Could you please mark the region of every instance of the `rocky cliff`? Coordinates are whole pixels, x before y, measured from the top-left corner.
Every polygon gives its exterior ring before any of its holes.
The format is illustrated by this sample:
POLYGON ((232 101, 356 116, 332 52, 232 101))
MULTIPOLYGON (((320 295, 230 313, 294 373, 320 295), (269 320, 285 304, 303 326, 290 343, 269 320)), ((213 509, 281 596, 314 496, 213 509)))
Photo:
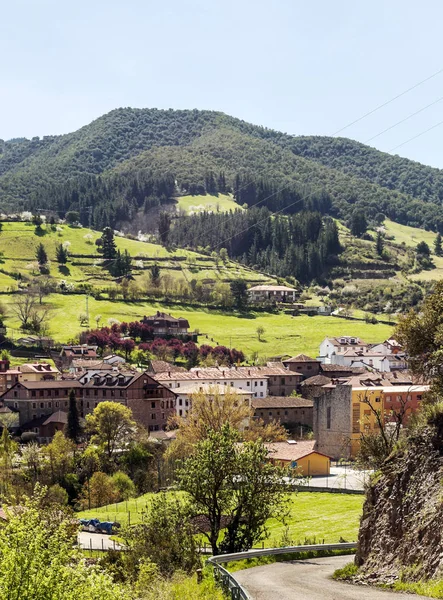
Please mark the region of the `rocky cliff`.
POLYGON ((375 474, 365 502, 359 536, 356 564, 360 567, 356 580, 389 584, 399 579, 406 581, 417 581, 425 579, 443 578, 443 410, 434 410, 427 423, 409 435, 402 447, 385 462, 380 472, 375 474))

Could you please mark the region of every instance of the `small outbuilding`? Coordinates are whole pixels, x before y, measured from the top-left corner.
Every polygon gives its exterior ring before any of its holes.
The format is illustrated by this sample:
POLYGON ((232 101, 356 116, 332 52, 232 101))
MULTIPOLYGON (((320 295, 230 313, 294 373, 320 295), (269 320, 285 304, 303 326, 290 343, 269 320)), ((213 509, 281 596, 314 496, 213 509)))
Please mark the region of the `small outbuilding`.
POLYGON ((315 450, 316 440, 303 440, 299 441, 291 440, 271 443, 266 444, 269 454, 269 459, 276 464, 293 469, 297 475, 308 476, 326 476, 330 474, 330 467, 331 457, 328 456, 315 450))

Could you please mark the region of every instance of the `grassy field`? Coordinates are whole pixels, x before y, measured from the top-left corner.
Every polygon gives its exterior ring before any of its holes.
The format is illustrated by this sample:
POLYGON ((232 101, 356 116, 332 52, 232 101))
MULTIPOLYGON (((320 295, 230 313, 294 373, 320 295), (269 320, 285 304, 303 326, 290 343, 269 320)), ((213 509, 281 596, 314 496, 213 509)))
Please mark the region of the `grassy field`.
POLYGON ((192 195, 178 197, 177 200, 178 208, 185 212, 187 214, 194 214, 205 211, 208 212, 227 212, 231 210, 243 210, 241 206, 236 203, 232 196, 223 194, 218 194, 218 196, 210 195, 200 195, 190 196, 192 195))
MULTIPOLYGON (((269 520, 268 525, 269 534, 265 544, 266 548, 280 545, 284 537, 290 540, 293 545, 314 539, 318 542, 332 543, 339 542, 341 538, 350 541, 356 541, 364 497, 360 495, 352 495, 306 492, 289 495, 290 502, 289 506, 290 510, 286 525, 275 519, 269 520)), ((98 518, 104 521, 117 521, 122 524, 142 522, 142 516, 153 494, 147 494, 139 498, 101 508, 84 511, 77 513, 78 518, 98 518)))
POLYGON ((404 244, 409 247, 416 247, 419 242, 424 241, 430 246, 432 253, 434 241, 436 237, 436 233, 417 228, 415 228, 397 223, 386 219, 384 223, 384 227, 387 234, 394 237, 393 241, 399 244, 405 243, 404 244))
MULTIPOLYGON (((96 323, 95 318, 100 315, 100 325, 107 325, 108 318, 114 318, 122 322, 141 319, 144 315, 154 314, 158 310, 165 311, 175 316, 181 316, 188 319, 192 330, 198 329, 201 334, 199 342, 214 345, 227 345, 243 350, 249 357, 252 352, 258 352, 261 357, 268 357, 287 354, 305 353, 317 357, 320 342, 327 336, 332 337, 342 335, 358 336, 369 342, 383 341, 391 335, 392 327, 381 324, 374 325, 359 321, 352 321, 341 318, 318 316, 314 317, 302 316, 292 317, 286 314, 256 313, 252 312, 246 316, 224 313, 209 309, 200 309, 181 306, 167 306, 156 303, 141 302, 133 303, 104 300, 98 301, 89 297, 90 326, 95 327, 96 323), (258 326, 263 326, 265 331, 260 342, 256 332, 258 326)), ((85 313, 86 295, 71 295, 53 294, 44 299, 44 305, 50 309, 50 334, 57 341, 66 341, 74 338, 82 330, 78 320, 80 313, 85 313)), ((9 308, 5 322, 7 327, 18 330, 19 322, 9 308)), ((0 300, 7 307, 15 302, 14 295, 3 295, 0 300)), ((15 336, 20 337, 21 333, 17 331, 15 336)))
MULTIPOLYGON (((113 280, 108 271, 101 266, 102 259, 98 253, 95 241, 101 234, 90 229, 60 225, 56 231, 44 226, 40 235, 36 234, 34 226, 28 223, 13 223, 5 222, 0 237, 0 292, 17 290, 18 283, 10 274, 21 273, 23 280, 36 278, 39 274, 35 258, 37 246, 42 242, 48 255, 50 275, 56 280, 66 280, 74 283, 87 282, 96 287, 113 286, 113 280), (69 253, 77 255, 71 257, 67 265, 61 266, 55 262, 56 246, 67 243, 69 247, 69 253)), ((121 250, 128 250, 134 260, 133 277, 140 282, 154 263, 158 262, 162 276, 167 275, 179 282, 188 283, 193 280, 211 283, 228 282, 236 278, 242 278, 252 283, 262 283, 271 282, 275 279, 229 260, 226 265, 220 262, 216 264, 212 258, 195 252, 180 249, 170 252, 161 245, 115 236, 116 245, 121 250)))

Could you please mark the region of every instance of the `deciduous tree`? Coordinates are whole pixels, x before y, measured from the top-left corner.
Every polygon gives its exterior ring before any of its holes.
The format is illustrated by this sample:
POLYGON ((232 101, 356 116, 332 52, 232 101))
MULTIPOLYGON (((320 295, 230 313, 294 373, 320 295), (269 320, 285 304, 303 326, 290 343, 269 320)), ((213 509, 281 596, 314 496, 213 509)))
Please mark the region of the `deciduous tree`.
POLYGON ((99 402, 93 413, 86 416, 87 430, 91 435, 91 441, 96 444, 102 447, 108 458, 112 459, 117 450, 126 446, 134 438, 136 431, 136 424, 132 417, 132 411, 118 402, 99 402))

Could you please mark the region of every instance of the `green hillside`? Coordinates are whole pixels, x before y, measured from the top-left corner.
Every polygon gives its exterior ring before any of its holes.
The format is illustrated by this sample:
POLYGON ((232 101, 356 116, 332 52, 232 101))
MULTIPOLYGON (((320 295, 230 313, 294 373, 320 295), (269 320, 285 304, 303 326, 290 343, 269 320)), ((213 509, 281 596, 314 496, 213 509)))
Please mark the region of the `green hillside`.
POLYGON ((242 210, 242 207, 238 205, 232 197, 232 196, 225 194, 220 194, 214 195, 206 194, 204 195, 189 195, 177 197, 177 209, 182 211, 187 214, 194 214, 206 211, 209 212, 228 212, 232 210, 242 210))
MULTIPOLYGON (((80 210, 82 222, 99 228, 134 219, 138 210, 172 198, 178 194, 195 194, 236 192, 236 177, 246 175, 256 180, 265 178, 274 186, 295 186, 302 196, 325 194, 330 198, 332 214, 347 220, 357 205, 365 209, 370 218, 380 211, 400 223, 429 228, 443 228, 441 171, 383 153, 346 139, 296 137, 253 125, 226 115, 212 111, 139 109, 116 109, 71 134, 28 140, 21 139, 0 143, 0 208, 16 211, 25 207, 52 209, 62 217, 66 210, 80 210)), ((262 205, 271 206, 264 198, 262 205)))

